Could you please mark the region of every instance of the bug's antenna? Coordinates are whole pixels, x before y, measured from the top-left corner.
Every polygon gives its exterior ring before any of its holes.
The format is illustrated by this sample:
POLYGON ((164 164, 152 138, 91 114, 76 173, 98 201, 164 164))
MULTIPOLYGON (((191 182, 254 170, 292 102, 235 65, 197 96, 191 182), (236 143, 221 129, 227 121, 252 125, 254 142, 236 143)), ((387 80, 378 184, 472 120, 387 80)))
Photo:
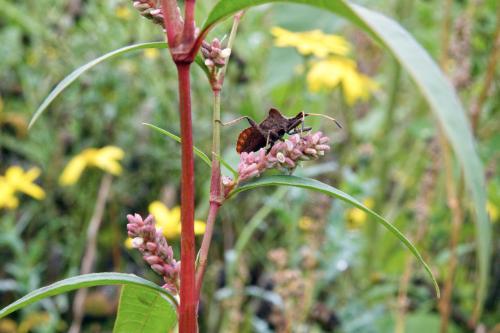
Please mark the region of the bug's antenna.
POLYGON ((340 123, 334 118, 323 114, 311 113, 304 113, 304 116, 317 116, 325 118, 330 120, 334 122, 338 127, 342 129, 342 127, 340 123))

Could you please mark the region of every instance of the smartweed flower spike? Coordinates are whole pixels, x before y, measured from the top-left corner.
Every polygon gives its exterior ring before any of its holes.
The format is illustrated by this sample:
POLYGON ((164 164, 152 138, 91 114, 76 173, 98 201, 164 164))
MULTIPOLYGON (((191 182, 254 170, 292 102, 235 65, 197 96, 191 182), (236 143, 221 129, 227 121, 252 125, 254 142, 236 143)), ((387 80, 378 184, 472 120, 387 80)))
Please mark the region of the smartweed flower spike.
POLYGON ((179 283, 180 263, 175 260, 173 256, 173 250, 168 244, 160 229, 156 229, 153 216, 149 215, 144 221, 139 214, 132 215, 130 214, 126 216, 129 222, 127 225, 128 236, 132 238, 133 247, 138 249, 143 255, 144 260, 149 264, 154 271, 163 277, 165 283, 162 287, 170 292, 174 295, 178 294, 179 290, 179 283))
POLYGON ((216 67, 220 68, 224 66, 231 53, 231 48, 222 48, 221 42, 215 37, 212 42, 213 43, 209 43, 204 40, 201 47, 202 54, 205 61, 205 65, 210 69, 214 69, 216 67))
MULTIPOLYGON (((329 138, 323 135, 321 131, 304 135, 296 134, 292 135, 287 139, 283 141, 277 141, 266 154, 266 148, 262 148, 255 152, 243 152, 240 156, 240 160, 237 171, 239 175, 238 182, 244 181, 259 176, 268 169, 272 169, 276 168, 290 172, 294 170, 300 161, 304 161, 316 159, 325 154, 325 152, 331 150, 328 144, 329 138)), ((227 177, 223 177, 223 182, 226 196, 236 185, 235 181, 227 177)))
POLYGON ((140 14, 146 18, 152 20, 156 24, 161 25, 164 29, 164 20, 162 11, 161 6, 161 1, 157 0, 133 0, 133 6, 138 10, 140 14))

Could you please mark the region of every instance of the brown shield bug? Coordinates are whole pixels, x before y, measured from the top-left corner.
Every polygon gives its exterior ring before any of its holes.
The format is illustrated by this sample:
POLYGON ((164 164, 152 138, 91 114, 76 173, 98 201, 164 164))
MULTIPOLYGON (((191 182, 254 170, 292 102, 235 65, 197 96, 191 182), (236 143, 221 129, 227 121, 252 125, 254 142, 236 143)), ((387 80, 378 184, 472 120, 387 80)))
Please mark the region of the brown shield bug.
POLYGON ((325 115, 300 112, 295 116, 290 118, 286 117, 278 110, 274 108, 271 108, 266 118, 258 124, 254 120, 247 116, 243 116, 227 123, 223 123, 223 125, 230 125, 246 118, 250 125, 251 126, 242 131, 239 135, 236 146, 236 150, 238 153, 247 152, 247 153, 257 151, 261 148, 270 147, 278 140, 282 139, 286 133, 290 135, 311 130, 311 128, 305 128, 303 124, 306 116, 312 115, 325 117, 333 121, 341 128, 340 124, 334 119, 325 115), (302 128, 298 129, 299 125, 302 128))

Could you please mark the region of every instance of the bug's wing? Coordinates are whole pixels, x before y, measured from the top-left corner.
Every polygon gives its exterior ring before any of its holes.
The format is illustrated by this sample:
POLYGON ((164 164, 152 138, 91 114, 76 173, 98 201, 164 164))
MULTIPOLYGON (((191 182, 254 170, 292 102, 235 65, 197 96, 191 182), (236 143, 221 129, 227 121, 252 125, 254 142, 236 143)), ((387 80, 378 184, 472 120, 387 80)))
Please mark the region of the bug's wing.
POLYGON ((239 153, 245 152, 250 153, 248 152, 256 151, 266 146, 266 139, 257 129, 253 127, 249 127, 242 131, 239 136, 237 141, 236 150, 239 153))
POLYGON ((281 128, 285 128, 287 123, 287 118, 282 115, 280 111, 272 107, 269 111, 268 115, 260 124, 260 126, 264 131, 275 130, 275 131, 281 128))

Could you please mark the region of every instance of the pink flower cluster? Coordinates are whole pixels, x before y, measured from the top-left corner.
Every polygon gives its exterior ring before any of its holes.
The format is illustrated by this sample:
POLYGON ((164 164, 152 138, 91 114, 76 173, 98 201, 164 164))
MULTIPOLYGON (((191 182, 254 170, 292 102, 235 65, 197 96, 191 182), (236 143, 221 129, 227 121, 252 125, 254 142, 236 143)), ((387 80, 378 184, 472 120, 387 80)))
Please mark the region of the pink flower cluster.
POLYGON ((160 1, 154 0, 133 0, 133 6, 139 11, 141 15, 153 21, 154 23, 164 27, 164 22, 163 15, 160 3, 160 1))
POLYGON ((223 48, 221 42, 216 38, 210 43, 203 41, 201 47, 201 52, 205 61, 205 65, 210 69, 217 67, 223 67, 225 64, 228 57, 230 56, 231 52, 231 48, 223 48))
POLYGON ((144 221, 139 214, 131 215, 130 213, 127 217, 129 223, 127 224, 128 236, 132 238, 133 247, 138 249, 143 255, 144 260, 148 263, 155 272, 162 276, 165 282, 164 288, 175 295, 179 293, 179 283, 180 263, 175 260, 173 256, 173 250, 168 244, 160 229, 155 228, 153 216, 149 215, 144 221))
POLYGON ((329 138, 325 136, 320 132, 303 135, 296 134, 292 135, 287 139, 283 141, 277 141, 266 154, 266 148, 262 148, 256 152, 245 153, 241 153, 238 167, 239 181, 243 181, 261 175, 265 170, 276 168, 290 171, 296 168, 298 162, 303 161, 312 160, 324 155, 325 151, 331 150, 328 144, 329 138))

